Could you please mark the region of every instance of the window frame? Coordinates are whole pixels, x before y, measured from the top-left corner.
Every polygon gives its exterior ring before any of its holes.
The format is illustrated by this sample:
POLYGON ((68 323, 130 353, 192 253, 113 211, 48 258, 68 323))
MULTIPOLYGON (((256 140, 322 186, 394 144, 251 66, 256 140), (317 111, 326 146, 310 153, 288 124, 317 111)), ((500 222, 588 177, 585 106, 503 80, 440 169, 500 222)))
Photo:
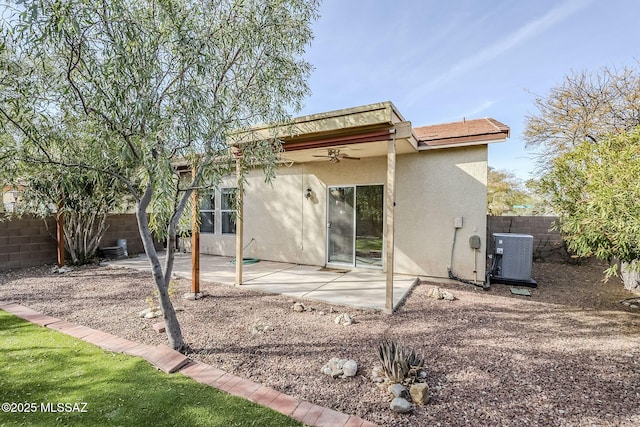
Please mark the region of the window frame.
POLYGON ((219 193, 220 195, 220 235, 236 235, 236 218, 237 212, 236 205, 237 187, 225 187, 220 189, 219 193), (225 215, 230 215, 229 222, 232 226, 232 230, 228 231, 225 231, 225 215))

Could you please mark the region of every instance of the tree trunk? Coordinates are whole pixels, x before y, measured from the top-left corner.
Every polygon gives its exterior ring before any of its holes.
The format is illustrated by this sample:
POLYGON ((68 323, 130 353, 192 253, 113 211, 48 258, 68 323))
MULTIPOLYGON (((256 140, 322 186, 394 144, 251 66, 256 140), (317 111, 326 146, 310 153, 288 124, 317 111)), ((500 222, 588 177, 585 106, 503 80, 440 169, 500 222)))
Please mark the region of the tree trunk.
POLYGON ((640 265, 638 265, 638 261, 632 261, 631 263, 621 262, 621 277, 623 281, 625 289, 626 289, 635 293, 640 293, 640 265))
POLYGON ((160 306, 162 310, 164 319, 166 332, 170 347, 178 351, 183 351, 186 347, 178 320, 169 296, 168 289, 173 265, 173 257, 170 248, 167 248, 167 258, 166 269, 164 274, 154 245, 152 236, 149 227, 146 210, 150 202, 153 189, 150 183, 146 189, 144 194, 138 203, 136 209, 136 214, 139 231, 142 241, 152 269, 152 274, 158 291, 160 306))

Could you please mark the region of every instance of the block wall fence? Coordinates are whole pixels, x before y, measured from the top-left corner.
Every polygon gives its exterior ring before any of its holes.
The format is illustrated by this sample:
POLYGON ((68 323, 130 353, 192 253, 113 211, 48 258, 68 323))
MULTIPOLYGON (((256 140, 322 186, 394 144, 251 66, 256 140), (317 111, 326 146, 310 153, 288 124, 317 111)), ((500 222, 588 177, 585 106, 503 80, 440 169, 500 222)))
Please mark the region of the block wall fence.
MULTIPOLYGON (((54 218, 43 219, 27 216, 0 222, 0 270, 37 266, 56 263, 57 259, 56 253, 55 222, 54 218)), ((553 261, 566 261, 569 257, 560 233, 551 230, 556 217, 521 216, 487 216, 487 253, 492 253, 492 233, 510 233, 529 234, 534 236, 534 260, 553 261)), ((133 255, 144 252, 143 245, 138 233, 136 218, 133 214, 112 215, 108 219, 109 226, 100 247, 115 246, 118 239, 126 239, 129 254, 133 255)), ((162 244, 156 242, 156 248, 162 248, 162 244)))
POLYGON ((533 257, 535 261, 566 261, 570 259, 570 255, 567 251, 565 243, 560 233, 551 229, 558 217, 552 216, 487 216, 487 253, 491 254, 493 251, 492 233, 511 233, 532 235, 534 237, 533 248, 533 257))
MULTIPOLYGON (((30 216, 0 221, 0 270, 4 270, 53 264, 57 263, 56 223, 54 218, 43 219, 30 216)), ((142 241, 139 236, 136 219, 134 214, 109 215, 107 222, 109 226, 99 247, 115 246, 118 239, 126 239, 128 252, 131 256, 144 252, 142 241)), ((162 248, 162 244, 156 243, 156 248, 162 248)))

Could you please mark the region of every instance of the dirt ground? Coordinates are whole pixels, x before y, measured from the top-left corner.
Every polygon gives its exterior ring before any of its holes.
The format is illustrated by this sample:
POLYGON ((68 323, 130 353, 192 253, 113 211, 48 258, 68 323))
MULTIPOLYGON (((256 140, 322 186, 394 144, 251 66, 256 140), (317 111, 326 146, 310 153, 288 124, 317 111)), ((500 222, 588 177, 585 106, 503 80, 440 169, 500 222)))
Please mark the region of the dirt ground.
MULTIPOLYGON (((175 305, 184 309, 178 313, 186 342, 192 347, 191 357, 305 400, 358 416, 383 426, 640 426, 640 312, 619 302, 632 297, 617 279, 602 283, 604 265, 592 262, 580 265, 535 262, 533 276, 539 284, 530 297, 512 295, 509 286, 494 284, 488 292, 465 284, 424 282, 415 287, 405 304, 393 315, 310 302, 304 303, 313 310, 300 313, 291 310, 294 299, 210 283, 200 286, 209 296, 195 302, 180 298, 190 287, 189 281, 179 280, 175 305), (377 362, 376 347, 383 338, 390 338, 424 355, 432 401, 404 416, 389 411, 389 397, 370 380, 370 372, 377 362), (355 359, 359 364, 358 376, 350 379, 333 379, 320 373, 321 367, 332 357, 355 359), (429 290, 436 285, 451 291, 457 299, 450 302, 426 297, 429 290), (357 321, 351 326, 337 325, 333 318, 346 311, 357 321), (267 324, 273 329, 260 333, 253 333, 267 324)), ((149 344, 166 343, 166 336, 156 334, 150 326, 159 320, 140 318, 137 313, 148 306, 144 299, 154 293, 150 274, 123 269, 99 267, 80 268, 63 275, 52 273, 48 267, 0 273, 0 301, 13 301, 57 317, 149 344)))

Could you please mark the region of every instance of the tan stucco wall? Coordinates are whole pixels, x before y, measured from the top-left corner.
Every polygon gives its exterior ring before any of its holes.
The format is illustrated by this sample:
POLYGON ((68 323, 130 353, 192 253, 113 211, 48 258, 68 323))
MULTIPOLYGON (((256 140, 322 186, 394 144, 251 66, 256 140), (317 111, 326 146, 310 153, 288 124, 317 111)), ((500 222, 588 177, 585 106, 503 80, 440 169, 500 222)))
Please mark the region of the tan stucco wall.
POLYGON ((463 217, 463 227, 457 231, 452 271, 458 276, 470 280, 474 280, 474 257, 477 261, 477 278, 484 282, 485 260, 486 197, 487 153, 486 146, 478 147, 427 151, 412 155, 398 156, 396 191, 395 266, 397 272, 442 277, 447 277, 447 268, 451 263, 451 253, 454 234, 454 218, 463 217), (482 241, 482 248, 477 254, 469 247, 469 238, 473 235, 479 235, 482 241))
MULTIPOLYGON (((486 223, 486 187, 487 149, 483 146, 474 148, 438 150, 397 156, 395 269, 397 273, 446 277, 450 258, 454 216, 463 217, 463 227, 458 231, 454 262, 454 272, 465 279, 473 279, 474 253, 469 247, 469 237, 474 234, 480 235, 484 247, 486 223)), ((297 164, 289 168, 282 167, 272 185, 265 184, 261 172, 255 171, 248 177, 245 189, 245 211, 244 246, 254 239, 245 252, 245 256, 253 256, 261 259, 315 265, 325 265, 327 186, 339 185, 384 184, 386 180, 386 157, 375 157, 354 161, 344 160, 340 163, 318 162, 297 164), (307 199, 303 196, 307 188, 313 189, 313 197, 307 199)), ((202 253, 235 256, 235 235, 205 234, 200 235, 202 253)), ((478 279, 484 280, 484 248, 477 256, 478 279)), ((227 179, 222 186, 234 186, 234 179, 227 179)))

